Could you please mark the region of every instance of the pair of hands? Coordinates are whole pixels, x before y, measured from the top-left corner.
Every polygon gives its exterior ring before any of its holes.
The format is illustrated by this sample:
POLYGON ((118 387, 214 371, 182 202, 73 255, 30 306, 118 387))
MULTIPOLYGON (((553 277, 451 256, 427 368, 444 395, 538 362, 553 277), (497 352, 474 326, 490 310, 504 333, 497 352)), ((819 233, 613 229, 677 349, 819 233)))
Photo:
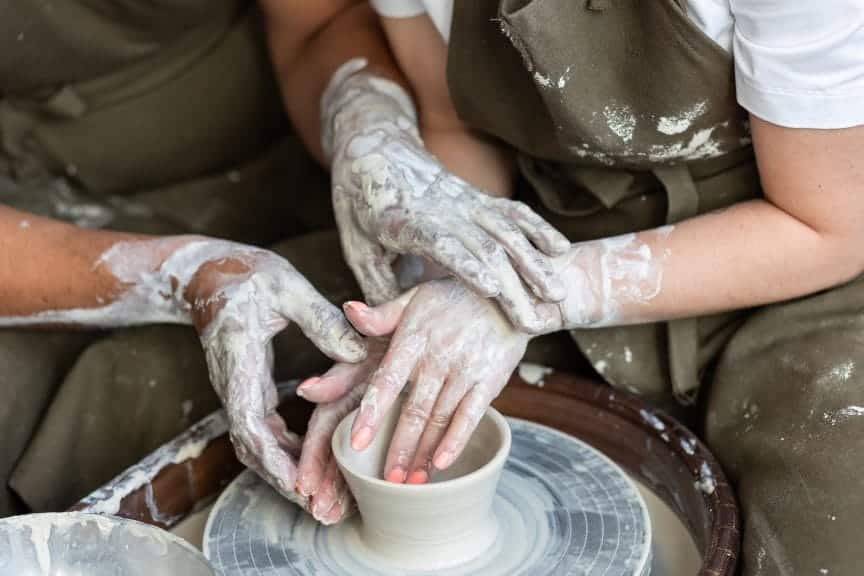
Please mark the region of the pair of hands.
POLYGON ((552 258, 569 250, 570 242, 524 204, 491 197, 451 174, 422 146, 411 101, 397 85, 363 72, 351 61, 335 75, 322 100, 324 148, 332 158, 333 203, 346 258, 374 309, 357 302, 345 304, 345 315, 367 340, 361 340, 341 313, 316 292, 288 262, 269 252, 251 250, 204 263, 188 288, 194 323, 199 328, 214 386, 225 404, 237 456, 285 496, 306 506, 322 523, 336 522, 351 510, 351 500, 329 448, 338 421, 359 405, 360 409, 352 429, 352 446, 365 449, 377 431, 382 418, 408 382, 413 382, 387 457, 385 475, 394 482, 426 482, 434 469, 444 469, 457 458, 489 404, 498 394, 522 356, 530 335, 554 329, 559 319, 557 303, 567 295, 552 258), (303 382, 298 392, 318 404, 304 440, 289 432, 276 412, 277 396, 272 378, 271 339, 293 320, 321 350, 339 362, 322 377, 303 382), (456 278, 425 283, 400 296, 392 262, 401 254, 429 258, 456 278))
POLYGON ((426 482, 434 468, 445 469, 459 454, 491 401, 497 396, 524 352, 529 336, 513 328, 493 301, 479 296, 454 279, 427 282, 374 309, 356 301, 345 304, 345 316, 318 293, 286 260, 269 252, 239 246, 235 252, 224 249, 224 243, 216 242, 218 257, 200 264, 183 293, 204 347, 212 382, 226 409, 232 441, 239 459, 286 497, 306 507, 320 522, 335 523, 351 511, 352 501, 330 450, 330 440, 342 417, 361 405, 352 433, 353 446, 364 449, 378 429, 382 418, 409 380, 413 383, 387 459, 387 478, 394 481, 426 482), (313 414, 304 440, 289 432, 276 410, 278 399, 272 376, 271 339, 292 321, 323 351, 340 362, 322 376, 305 381, 299 390, 304 397, 319 404, 313 414), (368 338, 360 338, 351 325, 368 338))

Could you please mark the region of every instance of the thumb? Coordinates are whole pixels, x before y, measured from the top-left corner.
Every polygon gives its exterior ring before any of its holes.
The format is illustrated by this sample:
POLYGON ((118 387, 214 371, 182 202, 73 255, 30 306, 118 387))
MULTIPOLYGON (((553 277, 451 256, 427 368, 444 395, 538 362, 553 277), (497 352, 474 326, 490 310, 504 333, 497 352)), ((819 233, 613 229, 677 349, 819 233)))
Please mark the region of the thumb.
POLYGON ((370 307, 361 302, 355 301, 346 302, 343 306, 347 318, 359 332, 367 336, 385 336, 394 332, 400 321, 405 309, 415 294, 416 289, 411 289, 395 299, 375 307, 370 307))

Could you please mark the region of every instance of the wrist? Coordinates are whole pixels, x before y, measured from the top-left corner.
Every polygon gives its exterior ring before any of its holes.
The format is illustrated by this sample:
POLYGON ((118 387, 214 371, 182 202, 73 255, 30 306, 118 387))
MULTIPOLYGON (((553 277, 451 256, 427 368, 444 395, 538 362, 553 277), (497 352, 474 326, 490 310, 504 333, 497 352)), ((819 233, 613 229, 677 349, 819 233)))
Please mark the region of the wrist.
POLYGON ((603 317, 602 294, 603 288, 597 273, 598 261, 596 252, 591 245, 586 243, 582 245, 574 245, 568 253, 555 259, 554 264, 567 291, 566 297, 556 304, 548 304, 555 307, 559 317, 559 324, 555 330, 568 329, 587 328, 602 322, 603 317))
POLYGON ((129 317, 136 317, 139 321, 199 324, 201 316, 208 310, 227 274, 241 272, 248 273, 249 268, 242 258, 256 249, 226 241, 197 236, 178 236, 165 238, 121 242, 114 245, 100 257, 97 266, 104 267, 125 288, 112 304, 124 307, 129 317))
POLYGON ((359 137, 368 136, 381 132, 386 136, 407 138, 420 142, 417 113, 411 97, 400 85, 369 70, 365 59, 352 59, 344 64, 335 72, 321 98, 322 147, 327 158, 331 160, 359 137))
POLYGON ((558 305, 562 329, 587 328, 638 323, 648 317, 646 308, 661 293, 664 265, 670 253, 664 244, 671 227, 666 227, 647 233, 625 235, 573 245, 568 253, 556 259, 556 268, 567 290, 567 296, 558 305))

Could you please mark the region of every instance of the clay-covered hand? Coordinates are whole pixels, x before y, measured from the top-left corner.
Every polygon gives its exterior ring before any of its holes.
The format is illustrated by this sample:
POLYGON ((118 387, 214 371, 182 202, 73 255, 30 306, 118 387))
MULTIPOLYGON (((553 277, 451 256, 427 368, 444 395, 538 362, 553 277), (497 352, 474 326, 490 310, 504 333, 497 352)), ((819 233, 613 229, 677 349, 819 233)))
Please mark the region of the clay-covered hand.
POLYGON ((300 390, 306 398, 315 401, 327 401, 349 391, 365 390, 359 412, 352 426, 352 447, 364 450, 377 432, 385 414, 408 382, 412 382, 386 458, 385 477, 394 482, 424 483, 434 469, 445 469, 459 456, 489 404, 501 391, 523 355, 530 336, 515 330, 494 302, 479 296, 453 278, 425 283, 386 304, 372 309, 356 301, 345 305, 346 314, 359 331, 370 336, 392 335, 388 348, 370 377, 340 364, 320 379, 301 384, 300 390))
POLYGON ((398 254, 411 254, 429 258, 485 297, 495 297, 515 325, 531 333, 544 329, 531 304, 532 296, 545 301, 560 301, 564 296, 564 287, 553 270, 549 257, 566 252, 570 245, 566 238, 524 204, 490 196, 450 173, 423 146, 412 101, 401 87, 364 69, 365 61, 353 60, 340 67, 322 97, 323 148, 332 162, 332 181, 334 209, 346 258, 370 303, 379 304, 399 296, 398 284, 391 265, 398 254))
POLYGON ((363 362, 352 364, 345 363, 335 364, 324 376, 307 379, 297 391, 300 396, 319 403, 310 419, 302 448, 297 477, 297 492, 308 501, 308 508, 313 517, 324 524, 334 524, 347 516, 355 509, 353 500, 332 453, 331 440, 338 425, 344 417, 359 406, 370 379, 387 348, 387 340, 377 339, 367 339, 368 355, 363 362))
POLYGON ((278 399, 272 376, 272 338, 293 320, 315 345, 331 358, 346 362, 358 362, 366 356, 365 344, 348 323, 340 310, 331 304, 286 260, 271 252, 222 241, 206 240, 187 244, 172 255, 166 264, 183 272, 170 282, 187 306, 204 348, 212 383, 225 407, 229 422, 231 439, 241 462, 256 472, 283 495, 302 504, 307 503, 295 493, 296 460, 300 452, 300 439, 288 430, 276 410, 278 399))

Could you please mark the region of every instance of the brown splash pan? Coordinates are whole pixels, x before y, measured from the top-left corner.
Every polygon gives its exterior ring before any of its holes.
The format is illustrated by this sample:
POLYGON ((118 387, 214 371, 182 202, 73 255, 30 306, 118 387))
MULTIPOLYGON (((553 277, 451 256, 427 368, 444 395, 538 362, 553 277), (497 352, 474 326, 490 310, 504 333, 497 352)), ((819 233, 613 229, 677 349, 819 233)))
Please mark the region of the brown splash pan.
MULTIPOLYGON (((672 418, 652 408, 635 396, 615 390, 583 377, 561 372, 546 375, 542 387, 530 386, 515 375, 494 404, 497 409, 508 415, 533 421, 555 428, 585 441, 603 452, 664 501, 677 515, 689 530, 703 558, 699 576, 731 576, 735 574, 740 544, 739 514, 733 493, 718 463, 708 450, 689 430, 672 418), (699 487, 708 471, 714 480, 713 491, 699 487)), ((146 471, 150 481, 131 490, 120 500, 119 515, 169 528, 213 499, 243 468, 236 462, 225 430, 211 424, 221 416, 216 413, 206 427, 194 428, 159 450, 175 450, 185 442, 200 441, 203 428, 213 431, 206 447, 198 456, 178 463, 155 466, 146 471)), ((103 496, 129 485, 130 474, 141 474, 143 466, 137 465, 76 505, 75 509, 92 510, 103 496)), ((279 408, 289 423, 306 422, 311 411, 309 404, 292 396, 279 408)), ((155 453, 144 461, 160 462, 155 453)))

